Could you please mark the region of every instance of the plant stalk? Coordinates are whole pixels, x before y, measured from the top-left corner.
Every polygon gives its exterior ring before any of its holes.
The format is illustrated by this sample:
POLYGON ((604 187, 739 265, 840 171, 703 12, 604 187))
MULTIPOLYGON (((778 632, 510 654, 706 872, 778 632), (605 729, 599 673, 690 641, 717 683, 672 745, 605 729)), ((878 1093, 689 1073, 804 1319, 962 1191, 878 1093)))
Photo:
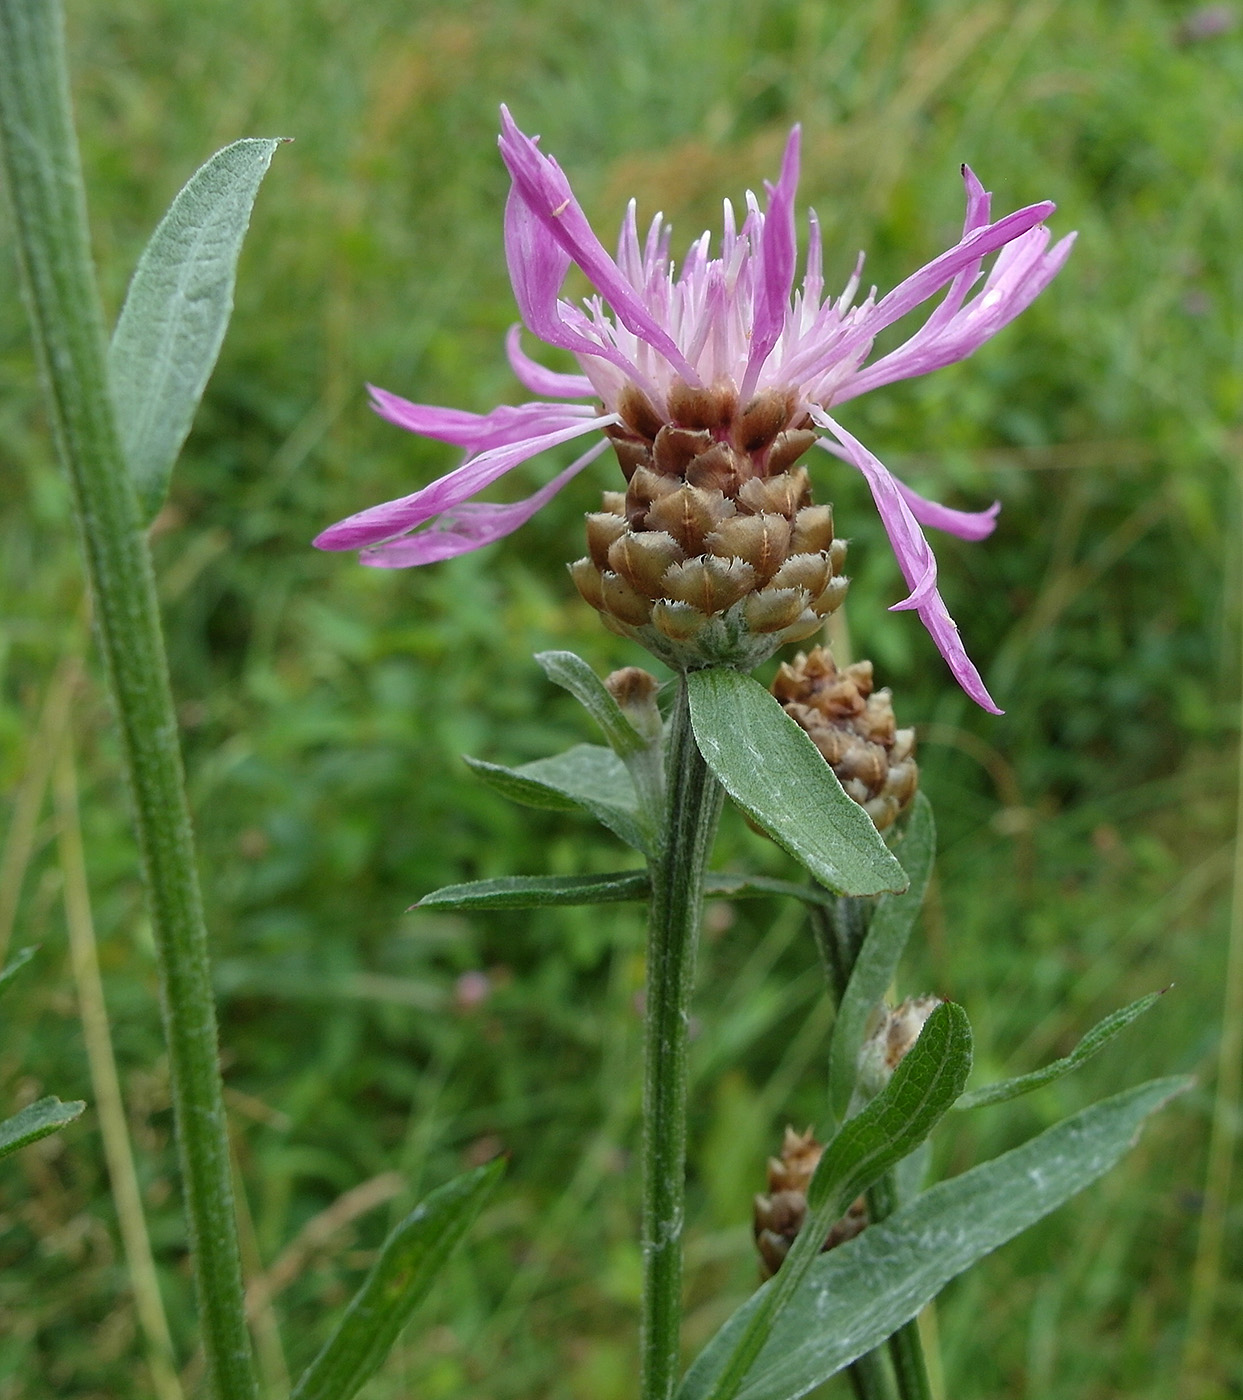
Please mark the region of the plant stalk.
POLYGON ((207 945, 175 719, 151 563, 131 481, 123 462, 109 394, 103 318, 91 262, 84 192, 71 112, 61 10, 56 0, 0 0, 0 131, 22 275, 60 456, 71 480, 100 641, 122 737, 155 942, 192 1262, 212 1392, 223 1400, 250 1400, 257 1395, 243 1301, 207 945))
POLYGON ((645 1015, 644 1122, 642 1150, 642 1248, 644 1281, 641 1326, 641 1394, 644 1400, 669 1400, 677 1383, 679 1362, 686 1135, 688 1025, 696 951, 702 913, 704 874, 724 795, 698 750, 691 727, 685 678, 680 678, 667 741, 665 825, 649 867, 652 890, 649 921, 645 1015))

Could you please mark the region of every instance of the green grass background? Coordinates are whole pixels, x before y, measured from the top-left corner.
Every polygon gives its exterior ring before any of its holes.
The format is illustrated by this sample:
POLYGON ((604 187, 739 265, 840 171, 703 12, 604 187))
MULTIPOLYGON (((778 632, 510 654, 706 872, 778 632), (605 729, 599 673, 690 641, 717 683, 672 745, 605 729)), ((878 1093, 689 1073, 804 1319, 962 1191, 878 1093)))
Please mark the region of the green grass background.
MULTIPOLYGON (((937 540, 947 601, 1006 716, 988 718, 963 699, 913 616, 887 613, 902 584, 861 480, 826 459, 816 481, 851 541, 850 643, 894 689, 900 721, 920 725, 923 780, 941 825, 940 865, 901 988, 953 995, 976 1025, 980 1082, 1062 1054, 1099 1016, 1147 990, 1174 984, 1157 1009, 1077 1076, 1013 1105, 952 1118, 936 1136, 938 1168, 957 1172, 1098 1097, 1158 1072, 1191 1071, 1200 1081, 1103 1183, 946 1290, 937 1308, 946 1397, 1195 1400, 1243 1394, 1243 1212, 1235 1192, 1214 1283, 1219 1304, 1196 1370, 1183 1368, 1209 1131, 1215 1100, 1232 873, 1238 702, 1243 27, 1195 40, 1180 4, 981 0, 856 5, 809 0, 493 0, 489 3, 74 1, 68 19, 75 95, 104 300, 114 316, 141 245, 176 190, 210 152, 240 135, 288 135, 259 196, 228 339, 155 539, 217 969, 225 1069, 252 1276, 296 1254, 258 1331, 269 1397, 312 1356, 390 1224, 432 1185, 501 1149, 512 1157, 507 1182, 367 1396, 610 1399, 633 1395, 639 1263, 635 1239, 641 917, 629 907, 439 918, 402 913, 425 890, 467 877, 612 869, 627 860, 608 837, 569 818, 514 809, 470 780, 458 753, 515 763, 593 736, 571 702, 545 682, 529 653, 571 646, 603 670, 644 658, 600 628, 563 573, 609 469, 603 462, 517 536, 477 556, 405 574, 369 570, 307 547, 325 523, 426 482, 454 457, 371 416, 362 384, 474 410, 521 398, 500 347, 514 310, 500 245, 506 179, 494 146, 500 100, 560 158, 607 243, 629 195, 675 221, 678 246, 719 220, 719 201, 774 176, 790 122, 804 125, 803 205, 821 214, 828 281, 844 282, 860 246, 882 290, 952 242, 961 216, 960 162, 970 162, 1004 210, 1053 197, 1055 232, 1081 230, 1073 260, 1037 305, 968 363, 850 404, 844 421, 915 486, 966 507, 1003 500, 1000 530, 985 546, 937 540), (462 1006, 457 979, 483 969, 493 990, 482 1006, 462 1006), (342 1223, 326 1244, 303 1232, 337 1202, 342 1223), (351 1214, 349 1190, 369 1181, 377 1204, 351 1214)), ((38 720, 59 667, 89 658, 72 709, 93 901, 112 1027, 162 1283, 182 1355, 194 1338, 151 954, 111 723, 83 619, 81 571, 7 246, 0 262, 0 790, 16 792, 45 754, 38 720)), ((749 1207, 783 1127, 820 1118, 828 1021, 811 943, 796 911, 763 902, 710 908, 698 985, 688 1243, 687 1349, 702 1342, 754 1284, 749 1207)), ((128 1397, 150 1393, 93 1114, 0 1172, 0 1397, 128 1397)), ((0 895, 18 899, 15 946, 41 942, 40 970, 2 1008, 3 1108, 45 1093, 92 1097, 65 943, 55 825, 45 805, 32 850, 0 895)), ((727 814, 718 863, 788 874, 784 858, 727 814)), ((549 470, 543 462, 514 474, 523 495, 549 470)))

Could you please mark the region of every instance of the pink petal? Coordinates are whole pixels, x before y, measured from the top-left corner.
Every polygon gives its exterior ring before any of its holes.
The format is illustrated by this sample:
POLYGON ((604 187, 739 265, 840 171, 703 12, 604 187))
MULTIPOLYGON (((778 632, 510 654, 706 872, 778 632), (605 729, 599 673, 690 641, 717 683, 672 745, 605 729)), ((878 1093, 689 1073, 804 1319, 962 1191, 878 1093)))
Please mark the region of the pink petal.
POLYGON ((781 335, 789 309, 797 253, 794 201, 799 175, 800 127, 795 124, 787 141, 779 181, 769 191, 769 207, 764 220, 759 249, 760 274, 746 371, 740 389, 740 397, 745 402, 751 395, 763 363, 781 335))
POLYGON ((698 385, 698 377, 666 331, 650 314, 639 296, 596 237, 567 180, 555 161, 541 154, 535 142, 517 128, 506 107, 502 106, 501 153, 513 179, 515 191, 542 228, 581 269, 610 305, 618 320, 640 339, 661 353, 690 384, 698 385))
POLYGON ((374 567, 397 568, 437 562, 484 547, 515 531, 547 503, 576 475, 606 449, 608 441, 602 441, 591 448, 540 490, 522 501, 503 505, 468 501, 435 518, 426 530, 365 548, 360 555, 360 562, 374 567))
POLYGON ((511 367, 520 383, 533 393, 556 398, 581 398, 594 396, 594 390, 590 380, 584 376, 556 372, 548 369, 526 356, 521 347, 521 327, 516 324, 510 327, 506 337, 506 350, 511 367))
POLYGON ((979 674, 963 647, 957 628, 935 586, 935 562, 915 518, 891 474, 875 456, 827 414, 812 413, 817 423, 834 433, 845 452, 846 459, 865 475, 905 579, 912 590, 911 597, 895 608, 907 607, 919 596, 915 610, 964 692, 985 710, 997 714, 1002 713, 988 693, 979 674))
POLYGON ((995 529, 1001 503, 997 500, 987 509, 976 512, 960 511, 926 499, 895 477, 898 490, 917 521, 922 525, 945 531, 965 540, 978 541, 988 537, 995 529))
POLYGON ((586 433, 618 421, 614 414, 578 421, 562 428, 488 450, 467 459, 461 466, 413 494, 372 507, 329 527, 312 542, 317 548, 329 550, 357 549, 376 544, 402 534, 470 499, 523 461, 586 433))
POLYGON ((484 415, 464 411, 414 403, 375 386, 368 386, 373 408, 380 416, 406 430, 476 452, 533 437, 543 432, 554 431, 573 420, 595 417, 595 411, 590 405, 531 403, 513 406, 501 405, 484 415))

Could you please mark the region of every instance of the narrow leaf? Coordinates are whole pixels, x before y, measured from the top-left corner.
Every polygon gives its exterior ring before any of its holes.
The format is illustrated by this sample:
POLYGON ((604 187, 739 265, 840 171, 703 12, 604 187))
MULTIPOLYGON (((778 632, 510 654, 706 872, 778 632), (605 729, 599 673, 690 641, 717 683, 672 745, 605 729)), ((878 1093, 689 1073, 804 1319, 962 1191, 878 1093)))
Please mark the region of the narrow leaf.
POLYGON ((350 1400, 382 1365, 391 1348, 448 1257, 477 1216, 497 1182, 503 1168, 502 1158, 440 1186, 395 1228, 386 1241, 378 1259, 324 1347, 299 1381, 290 1400, 350 1400))
POLYGON ((58 1098, 49 1096, 32 1103, 15 1115, 0 1123, 0 1159, 56 1131, 77 1118, 85 1110, 86 1104, 82 1101, 61 1102, 58 1098))
POLYGON ((883 895, 877 904, 837 1013, 829 1051, 829 1097, 831 1109, 837 1122, 845 1118, 855 1081, 858 1054, 864 1038, 866 1024, 891 983, 914 926, 932 870, 936 839, 931 804, 919 793, 910 816, 904 838, 895 852, 911 883, 904 893, 883 895))
POLYGON ((712 668, 687 675, 692 723, 698 747, 711 770, 737 804, 820 882, 841 894, 868 895, 905 889, 908 879, 863 809, 845 794, 838 779, 803 730, 785 714, 778 702, 755 680, 729 668, 712 668))
MULTIPOLYGON (((646 900, 651 890, 646 871, 619 871, 585 876, 504 876, 443 887, 422 897, 410 910, 442 910, 499 909, 581 905, 646 900)), ((778 895, 814 904, 824 904, 833 898, 819 886, 738 873, 707 872, 704 890, 709 897, 743 898, 778 895)))
POLYGON ((109 382, 123 454, 146 518, 153 518, 164 498, 172 471, 217 358, 232 310, 236 265, 259 186, 279 141, 271 139, 243 139, 225 147, 200 168, 176 197, 140 257, 112 341, 109 358, 109 382))
POLYGON ((1006 1101, 1051 1083, 1076 1069, 1097 1053, 1123 1029, 1153 1006, 1164 992, 1157 992, 1146 995, 1106 1017, 1087 1033, 1069 1054, 1034 1072, 981 1087, 964 1094, 955 1107, 961 1109, 974 1108, 1006 1101))
MULTIPOLYGON (((1022 1146, 928 1190, 879 1225, 870 1226, 854 1240, 816 1259, 806 1283, 780 1317, 739 1395, 739 1400, 797 1400, 876 1346, 913 1317, 954 1277, 1049 1213, 1108 1171, 1130 1149, 1145 1119, 1175 1095, 1191 1087, 1191 1080, 1167 1077, 1103 1101, 1054 1126, 1022 1146)), ((678 1400, 705 1400, 750 1318, 780 1278, 780 1274, 731 1317, 691 1366, 678 1393, 678 1400)))
POLYGON ((944 1003, 933 1012, 916 1043, 899 1064, 887 1088, 837 1133, 825 1150, 807 1191, 808 1216, 774 1281, 758 1295, 759 1301, 741 1328, 708 1393, 712 1400, 734 1400, 771 1333, 819 1256, 828 1230, 846 1211, 853 1200, 923 1141, 961 1092, 971 1066, 971 1031, 964 1011, 954 1003, 944 1003))
POLYGON ((650 850, 650 836, 639 819, 633 784, 624 764, 610 749, 594 745, 578 745, 557 756, 510 768, 467 757, 465 761, 477 775, 511 800, 527 806, 553 810, 580 810, 588 813, 631 846, 646 853, 650 850))
POLYGON ((0 994, 7 990, 12 983, 34 956, 38 949, 38 945, 32 945, 18 951, 7 965, 0 972, 0 994))
POLYGON ((649 881, 645 871, 622 871, 598 875, 576 876, 529 876, 501 877, 443 887, 423 897, 412 908, 416 910, 449 910, 502 909, 609 903, 645 899, 649 891, 649 881))
POLYGON ((570 651, 548 651, 535 654, 534 658, 551 681, 568 691, 586 709, 602 730, 611 748, 622 758, 643 751, 648 743, 637 731, 593 669, 580 657, 570 651))

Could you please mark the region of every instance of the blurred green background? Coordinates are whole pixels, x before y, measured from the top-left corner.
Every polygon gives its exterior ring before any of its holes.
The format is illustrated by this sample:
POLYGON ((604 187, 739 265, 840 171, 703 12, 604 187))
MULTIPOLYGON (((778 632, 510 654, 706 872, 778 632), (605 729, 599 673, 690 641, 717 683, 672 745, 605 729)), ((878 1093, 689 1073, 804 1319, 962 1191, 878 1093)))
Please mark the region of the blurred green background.
MULTIPOLYGON (((951 1118, 936 1137, 937 1167, 957 1172, 1096 1098, 1157 1073, 1190 1071, 1200 1080, 1104 1182, 946 1290, 936 1309, 946 1397, 1201 1399, 1243 1394, 1243 1207, 1209 1191, 1211 1253, 1195 1274, 1212 1121, 1237 1126, 1237 1091, 1216 1075, 1230 924, 1238 727, 1240 318, 1243 269, 1243 18, 1235 5, 978 0, 850 5, 813 0, 494 0, 490 3, 74 0, 67 21, 100 280, 113 317, 144 239, 179 186, 214 149, 241 135, 289 135, 259 195, 228 338, 154 541, 212 929, 248 1269, 272 1284, 256 1322, 269 1397, 312 1356, 389 1225, 433 1184, 502 1150, 512 1159, 503 1188, 368 1396, 608 1399, 633 1395, 638 1259, 635 1237, 641 914, 628 907, 455 918, 404 914, 421 892, 472 876, 616 869, 630 854, 573 819, 510 808, 469 778, 458 753, 517 763, 594 736, 571 702, 545 682, 529 653, 570 646, 602 670, 644 658, 600 627, 563 572, 610 471, 603 461, 510 541, 445 566, 389 574, 307 547, 325 523, 430 480, 455 458, 371 416, 362 385, 474 410, 521 399, 500 342, 515 313, 500 246, 506 179, 494 145, 500 100, 560 158, 607 244, 630 194, 675 221, 675 248, 719 221, 719 201, 774 177, 789 124, 804 125, 803 206, 820 212, 830 286, 867 250, 867 278, 886 288, 957 237, 964 159, 995 194, 997 212, 1052 197, 1054 233, 1081 230, 1073 260, 1037 305, 968 363, 849 404, 843 421, 917 488, 967 508, 1002 499, 1001 527, 985 546, 937 540, 945 597, 1006 716, 990 719, 962 697, 914 616, 885 612, 904 590, 861 479, 825 459, 816 480, 851 542, 850 643, 894 690, 900 722, 920 726, 923 784, 939 816, 941 861, 901 990, 935 989, 964 1003, 978 1032, 978 1082, 1063 1054, 1098 1017, 1147 990, 1174 985, 1157 1009, 1081 1073, 1014 1105, 951 1118)), ((151 956, 110 719, 84 623, 81 568, 6 245, 0 287, 0 780, 15 831, 55 745, 47 707, 85 656, 71 709, 92 897, 112 1027, 162 1285, 183 1356, 194 1337, 151 956)), ((688 1242, 688 1350, 701 1343, 755 1283, 749 1204, 784 1125, 821 1119, 828 1020, 812 945, 796 911, 763 902, 710 907, 699 981, 688 1242)), ((92 1111, 77 1124, 5 1164, 0 1177, 0 1398, 150 1394, 92 1111)), ((30 847, 0 871, 0 911, 15 909, 14 946, 42 943, 38 974, 4 1004, 0 1056, 4 1111, 43 1093, 92 1098, 66 944, 55 819, 43 804, 30 847)), ((727 813, 717 862, 782 875, 786 860, 727 813)), ((545 461, 515 473, 515 494, 547 478, 545 461)))

